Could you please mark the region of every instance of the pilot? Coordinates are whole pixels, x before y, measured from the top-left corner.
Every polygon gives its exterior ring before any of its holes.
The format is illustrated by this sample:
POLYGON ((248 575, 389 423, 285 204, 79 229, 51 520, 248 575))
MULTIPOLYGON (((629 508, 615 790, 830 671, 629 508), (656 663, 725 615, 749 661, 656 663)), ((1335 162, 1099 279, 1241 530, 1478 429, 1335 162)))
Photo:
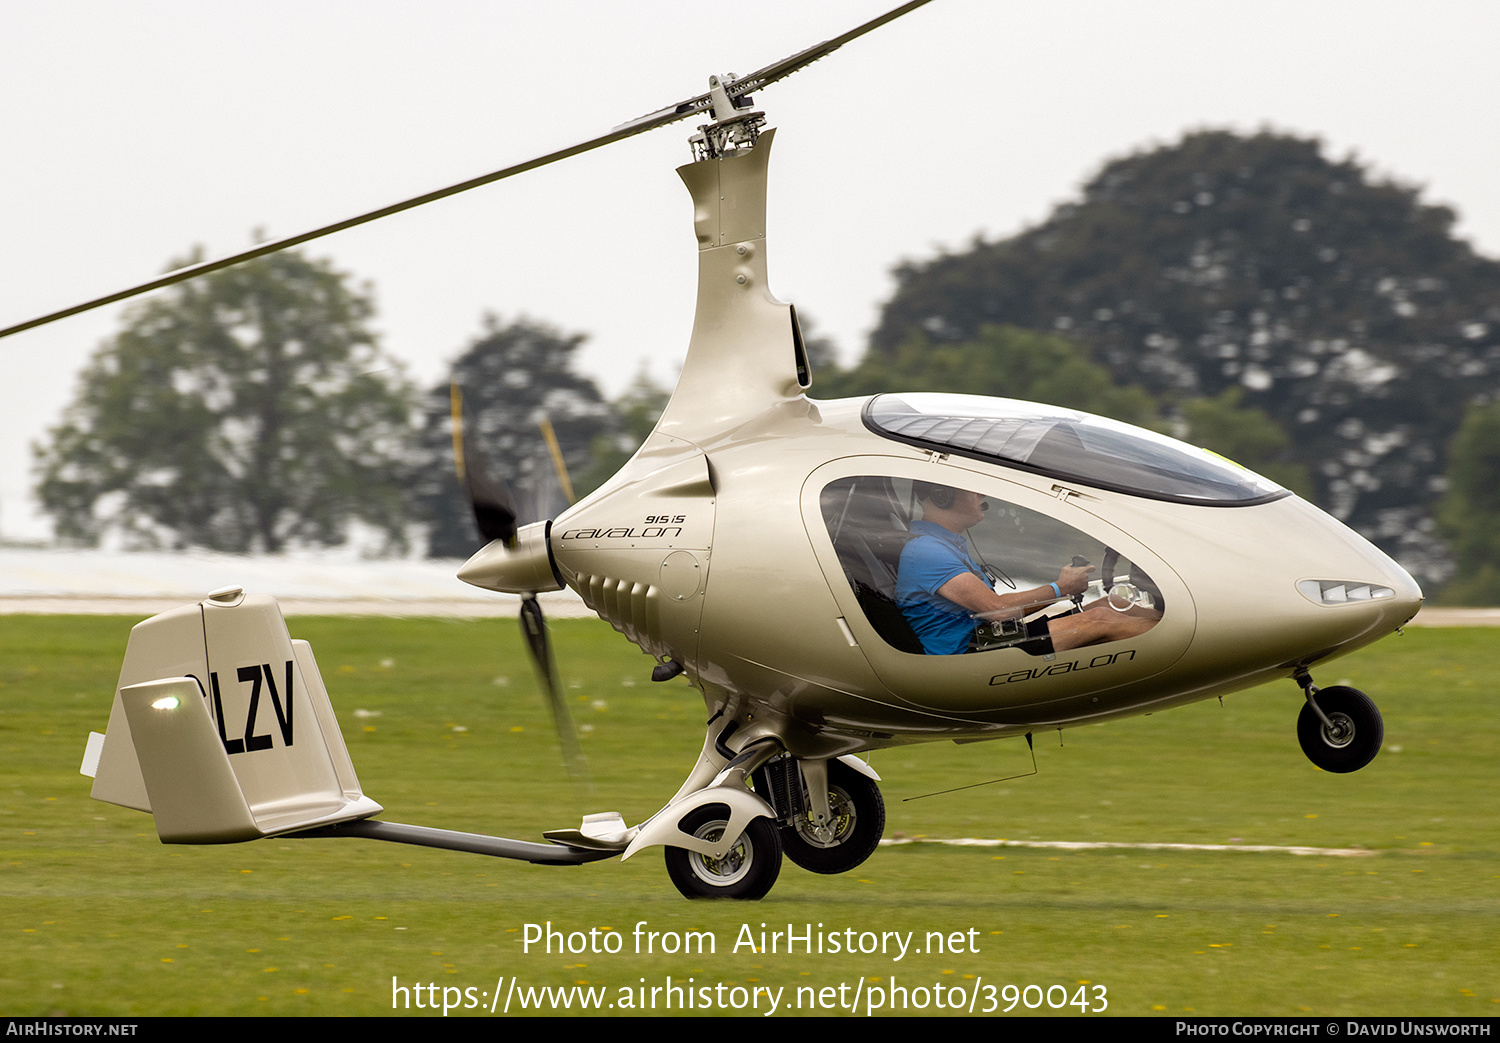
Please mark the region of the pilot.
MULTIPOLYGON (((900 557, 895 597, 906 619, 928 654, 958 654, 978 649, 977 631, 984 622, 1018 620, 1048 605, 1085 592, 1095 566, 1063 566, 1055 582, 1027 590, 998 594, 969 550, 966 532, 983 519, 988 506, 979 493, 918 481, 913 490, 922 508, 922 518, 911 523, 911 536, 900 557)), ((1152 627, 1161 613, 1134 609, 1119 613, 1100 599, 1074 614, 1022 622, 1023 640, 1017 643, 1033 654, 1047 654, 1101 642, 1135 637, 1152 627)))

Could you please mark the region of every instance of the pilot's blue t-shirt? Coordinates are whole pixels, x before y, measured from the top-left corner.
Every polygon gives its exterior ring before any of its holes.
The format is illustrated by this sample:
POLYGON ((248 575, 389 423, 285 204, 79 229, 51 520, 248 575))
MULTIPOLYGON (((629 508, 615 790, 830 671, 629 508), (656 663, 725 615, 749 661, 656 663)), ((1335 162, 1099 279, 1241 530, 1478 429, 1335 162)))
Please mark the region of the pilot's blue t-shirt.
POLYGON ((955 577, 969 571, 983 578, 983 570, 970 554, 965 536, 932 522, 918 520, 911 524, 912 538, 906 543, 899 561, 896 589, 896 600, 909 624, 928 654, 958 654, 968 651, 976 623, 968 610, 937 594, 938 589, 955 577))

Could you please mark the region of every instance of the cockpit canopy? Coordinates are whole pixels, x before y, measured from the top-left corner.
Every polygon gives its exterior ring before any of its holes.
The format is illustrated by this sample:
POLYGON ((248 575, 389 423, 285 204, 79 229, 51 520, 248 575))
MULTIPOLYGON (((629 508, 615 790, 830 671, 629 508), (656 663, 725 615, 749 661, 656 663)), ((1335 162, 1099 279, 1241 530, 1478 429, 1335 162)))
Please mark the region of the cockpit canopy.
POLYGON ((917 393, 879 395, 867 402, 863 414, 864 424, 876 433, 909 444, 1106 489, 1166 501, 1214 506, 1242 506, 1265 503, 1291 494, 1273 482, 1218 455, 1141 428, 1065 408, 1014 400, 955 394, 917 393))

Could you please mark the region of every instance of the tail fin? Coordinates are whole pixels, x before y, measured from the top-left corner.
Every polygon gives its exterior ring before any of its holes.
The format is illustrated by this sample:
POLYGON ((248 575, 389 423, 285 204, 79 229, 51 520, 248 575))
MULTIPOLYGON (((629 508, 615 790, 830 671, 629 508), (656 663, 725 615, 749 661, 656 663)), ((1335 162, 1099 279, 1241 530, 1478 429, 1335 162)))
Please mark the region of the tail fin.
POLYGON ((83 770, 94 777, 94 798, 153 813, 163 843, 219 843, 241 841, 368 817, 383 809, 362 793, 309 644, 291 639, 276 600, 231 588, 211 594, 204 602, 147 619, 133 629, 104 738, 91 736, 83 770))

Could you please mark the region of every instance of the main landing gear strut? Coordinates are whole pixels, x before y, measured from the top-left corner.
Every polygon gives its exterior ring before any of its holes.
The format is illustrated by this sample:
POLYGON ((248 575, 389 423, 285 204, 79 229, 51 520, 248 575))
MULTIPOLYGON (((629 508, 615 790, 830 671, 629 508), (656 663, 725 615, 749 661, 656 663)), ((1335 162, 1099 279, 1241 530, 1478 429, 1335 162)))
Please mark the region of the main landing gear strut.
POLYGON ((1298 717, 1297 730, 1301 749, 1315 765, 1329 772, 1348 773, 1364 767, 1377 755, 1383 740, 1383 724, 1381 716, 1373 701, 1361 691, 1345 685, 1319 689, 1305 669, 1293 675, 1307 699, 1298 717))

